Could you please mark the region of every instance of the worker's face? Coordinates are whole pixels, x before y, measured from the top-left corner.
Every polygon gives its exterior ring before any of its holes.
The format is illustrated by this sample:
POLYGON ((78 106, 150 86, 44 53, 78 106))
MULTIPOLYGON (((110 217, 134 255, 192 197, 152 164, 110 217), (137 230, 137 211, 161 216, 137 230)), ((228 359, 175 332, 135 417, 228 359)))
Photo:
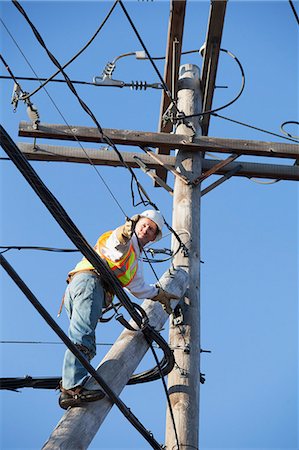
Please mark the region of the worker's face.
POLYGON ((141 245, 144 246, 148 243, 155 240, 158 230, 157 225, 150 219, 143 217, 138 220, 138 221, 136 225, 135 232, 141 245))

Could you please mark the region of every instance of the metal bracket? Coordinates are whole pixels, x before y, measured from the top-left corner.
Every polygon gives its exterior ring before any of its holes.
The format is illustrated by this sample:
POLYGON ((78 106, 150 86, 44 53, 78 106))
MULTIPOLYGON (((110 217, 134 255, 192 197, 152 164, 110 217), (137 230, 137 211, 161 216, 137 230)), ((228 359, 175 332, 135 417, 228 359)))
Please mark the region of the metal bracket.
POLYGON ((184 322, 184 314, 187 307, 187 306, 183 301, 184 297, 183 297, 176 306, 173 311, 172 318, 172 324, 175 326, 182 325, 184 322))

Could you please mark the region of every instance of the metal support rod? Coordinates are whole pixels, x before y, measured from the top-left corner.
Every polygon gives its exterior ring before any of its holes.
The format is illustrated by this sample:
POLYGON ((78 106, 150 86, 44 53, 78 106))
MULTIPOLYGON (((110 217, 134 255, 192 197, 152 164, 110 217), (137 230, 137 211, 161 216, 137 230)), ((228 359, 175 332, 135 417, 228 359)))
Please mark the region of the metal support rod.
MULTIPOLYGON (((172 323, 169 334, 169 345, 174 349, 174 354, 178 369, 174 369, 168 376, 168 389, 179 439, 179 450, 198 449, 199 431, 199 393, 200 369, 199 365, 200 353, 199 320, 199 288, 200 256, 199 246, 200 204, 200 186, 186 185, 180 178, 176 177, 174 188, 173 213, 173 228, 180 233, 181 238, 188 249, 188 255, 180 252, 174 257, 174 264, 184 267, 189 272, 189 287, 183 303, 183 320, 181 324, 172 323), (177 350, 188 345, 188 353, 177 350), (185 332, 182 337, 182 328, 185 332)), ((180 75, 178 85, 178 108, 187 115, 201 112, 201 99, 198 67, 190 64, 180 66, 180 75)), ((201 153, 178 151, 176 159, 176 168, 189 179, 193 179, 201 173, 202 160, 201 153)), ((191 124, 180 124, 175 132, 190 138, 195 133, 196 137, 201 135, 201 131, 198 118, 194 118, 191 124)), ((178 449, 170 414, 168 409, 166 419, 166 448, 170 450, 178 449)), ((176 244, 173 240, 173 249, 176 244)))
POLYGON ((210 185, 206 188, 201 191, 201 197, 203 196, 215 188, 220 185, 224 182, 229 179, 239 171, 242 167, 242 165, 240 164, 233 169, 222 177, 210 185))
POLYGON ((234 154, 229 157, 214 165, 213 168, 212 168, 205 172, 194 180, 193 183, 193 185, 197 185, 210 176, 214 174, 220 169, 224 167, 232 162, 240 156, 238 155, 234 154))

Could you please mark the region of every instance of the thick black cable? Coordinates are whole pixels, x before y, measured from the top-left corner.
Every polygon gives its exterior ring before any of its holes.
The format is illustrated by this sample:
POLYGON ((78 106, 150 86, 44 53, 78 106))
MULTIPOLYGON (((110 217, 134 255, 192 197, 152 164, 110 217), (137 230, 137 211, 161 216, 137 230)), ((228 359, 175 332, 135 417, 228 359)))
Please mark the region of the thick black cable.
POLYGON ((54 252, 65 252, 67 253, 76 252, 80 251, 77 249, 73 249, 57 248, 41 246, 0 246, 0 249, 15 250, 36 250, 54 252))
MULTIPOLYGON (((0 144, 27 181, 63 230, 74 244, 92 265, 105 281, 110 289, 116 295, 140 329, 143 325, 143 319, 130 300, 128 296, 117 278, 101 258, 89 244, 61 205, 49 189, 45 185, 14 142, 0 124, 0 144)), ((152 339, 162 343, 162 350, 172 359, 169 362, 169 367, 174 364, 173 356, 167 343, 154 328, 148 326, 143 330, 144 334, 149 334, 152 339)))
POLYGON ((220 115, 217 113, 211 113, 213 116, 218 117, 220 118, 246 127, 271 135, 284 139, 297 143, 297 140, 281 135, 278 134, 261 128, 248 124, 245 123, 237 120, 226 117, 227 116, 220 115))
MULTIPOLYGON (((101 24, 90 39, 89 40, 70 60, 62 66, 62 70, 63 70, 70 64, 87 49, 87 48, 93 41, 99 33, 109 18, 117 4, 119 0, 116 0, 112 6, 108 13, 104 19, 101 24)), ((47 79, 36 89, 32 92, 27 95, 28 98, 36 93, 42 88, 50 81, 57 81, 52 79, 61 72, 61 69, 60 69, 57 71, 47 79)), ((44 81, 41 79, 39 79, 39 81, 44 81)), ((95 83, 90 83, 93 84, 95 83)))
POLYGON ((163 78, 158 69, 147 49, 138 31, 131 18, 122 1, 123 0, 119 0, 119 4, 121 7, 137 37, 147 56, 151 63, 161 83, 166 94, 176 109, 177 112, 179 112, 175 101, 172 97, 171 93, 163 78))
POLYGON ((0 52, 0 59, 8 72, 10 75, 9 79, 10 78, 12 78, 20 90, 20 91, 24 93, 24 90, 23 92, 22 88, 17 79, 14 75, 9 66, 5 60, 2 54, 0 52))
POLYGON ((49 191, 12 140, 0 125, 0 142, 3 148, 29 183, 58 223, 75 245, 99 273, 119 299, 136 323, 141 329, 147 339, 153 340, 160 346, 163 351, 167 361, 166 368, 164 373, 169 373, 172 369, 174 365, 174 358, 171 350, 166 342, 159 333, 148 324, 143 328, 143 320, 139 313, 134 307, 118 280, 94 250, 87 242, 60 204, 50 191, 49 191))
POLYGON ((130 422, 142 435, 150 444, 155 449, 160 450, 161 446, 145 428, 137 418, 115 393, 111 390, 109 386, 88 361, 84 357, 75 345, 57 324, 20 277, 4 257, 0 254, 0 263, 19 288, 24 294, 30 302, 56 334, 58 335, 72 353, 73 353, 83 366, 98 383, 109 397, 113 403, 114 403, 130 422))
POLYGON ((296 10, 294 6, 293 1, 289 0, 289 3, 291 7, 293 12, 298 25, 299 25, 299 18, 296 10))

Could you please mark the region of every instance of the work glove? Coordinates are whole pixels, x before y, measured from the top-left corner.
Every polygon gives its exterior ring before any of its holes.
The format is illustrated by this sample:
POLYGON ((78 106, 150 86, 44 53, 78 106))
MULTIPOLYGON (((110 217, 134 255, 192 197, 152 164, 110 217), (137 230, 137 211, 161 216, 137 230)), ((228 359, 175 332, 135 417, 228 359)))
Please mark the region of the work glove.
POLYGON ((158 288, 158 292, 156 296, 151 299, 151 300, 160 302, 161 303, 163 308, 169 315, 173 312, 171 307, 170 300, 173 299, 179 299, 180 297, 172 293, 166 291, 159 287, 158 288))
POLYGON ((124 245, 127 244, 132 237, 137 223, 140 217, 139 215, 134 215, 131 219, 127 218, 125 224, 121 226, 116 229, 116 236, 120 243, 120 244, 124 245))

